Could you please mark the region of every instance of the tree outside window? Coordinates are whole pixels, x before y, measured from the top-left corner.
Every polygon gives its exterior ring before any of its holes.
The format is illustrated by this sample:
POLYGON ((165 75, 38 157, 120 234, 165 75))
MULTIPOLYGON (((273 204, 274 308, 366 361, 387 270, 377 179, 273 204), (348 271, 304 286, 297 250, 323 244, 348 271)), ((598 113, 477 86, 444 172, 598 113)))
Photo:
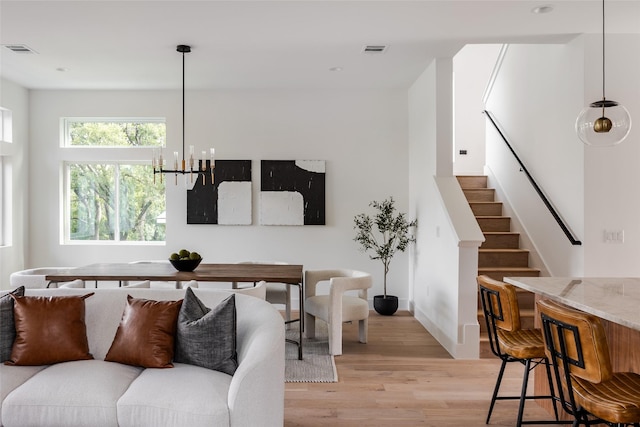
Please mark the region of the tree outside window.
MULTIPOLYGON (((165 182, 154 181, 149 162, 134 160, 103 161, 95 160, 99 155, 87 150, 85 157, 88 161, 66 162, 67 185, 68 241, 156 242, 165 240, 165 182)), ((165 124, 156 120, 151 122, 118 120, 69 120, 65 123, 66 147, 117 147, 119 158, 124 158, 138 147, 161 147, 165 137, 165 124)))

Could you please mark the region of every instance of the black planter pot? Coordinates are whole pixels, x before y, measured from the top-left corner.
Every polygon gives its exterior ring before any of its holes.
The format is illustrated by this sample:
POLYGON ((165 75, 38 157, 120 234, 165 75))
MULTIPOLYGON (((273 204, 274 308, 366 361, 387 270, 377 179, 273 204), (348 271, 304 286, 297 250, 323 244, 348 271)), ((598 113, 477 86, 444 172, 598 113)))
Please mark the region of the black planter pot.
POLYGON ((398 307, 398 297, 396 296, 387 295, 386 297, 383 295, 376 295, 373 300, 374 304, 374 308, 376 312, 382 315, 393 315, 397 311, 398 307))

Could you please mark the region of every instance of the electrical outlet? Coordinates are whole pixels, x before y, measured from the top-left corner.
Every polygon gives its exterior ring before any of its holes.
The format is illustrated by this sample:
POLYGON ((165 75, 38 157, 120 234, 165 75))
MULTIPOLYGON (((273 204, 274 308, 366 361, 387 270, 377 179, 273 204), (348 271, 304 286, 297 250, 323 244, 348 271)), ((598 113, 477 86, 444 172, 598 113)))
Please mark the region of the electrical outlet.
POLYGON ((603 237, 604 242, 607 243, 615 243, 619 244, 624 243, 624 230, 604 230, 603 237))
POLYGON ((467 155, 467 150, 465 149, 461 149, 460 151, 459 149, 459 154, 462 155, 467 155))

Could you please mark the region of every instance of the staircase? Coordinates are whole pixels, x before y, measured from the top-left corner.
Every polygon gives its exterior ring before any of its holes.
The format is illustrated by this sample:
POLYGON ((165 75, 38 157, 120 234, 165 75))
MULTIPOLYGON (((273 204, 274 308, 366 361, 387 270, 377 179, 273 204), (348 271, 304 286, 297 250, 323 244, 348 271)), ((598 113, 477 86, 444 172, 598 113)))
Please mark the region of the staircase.
MULTIPOLYGON (((478 250, 478 275, 486 275, 500 281, 506 276, 521 276, 534 277, 539 275, 539 269, 529 268, 529 251, 520 248, 520 235, 511 231, 511 218, 503 215, 503 207, 501 202, 495 201, 495 190, 487 187, 487 176, 456 176, 486 240, 478 250)), ((518 288, 518 300, 521 313, 522 328, 532 328, 534 321, 534 309, 535 305, 534 294, 518 288)), ((480 338, 481 342, 480 351, 480 357, 493 357, 489 346, 484 317, 478 300, 478 319, 481 329, 480 338)))

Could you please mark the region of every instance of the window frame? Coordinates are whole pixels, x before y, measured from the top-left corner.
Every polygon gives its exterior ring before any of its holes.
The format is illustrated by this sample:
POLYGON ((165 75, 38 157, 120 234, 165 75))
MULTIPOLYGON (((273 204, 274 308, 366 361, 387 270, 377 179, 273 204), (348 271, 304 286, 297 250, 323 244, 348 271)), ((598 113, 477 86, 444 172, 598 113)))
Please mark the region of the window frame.
MULTIPOLYGON (((165 239, 152 241, 138 240, 134 241, 120 240, 120 184, 120 171, 122 166, 130 166, 148 165, 151 174, 151 161, 155 150, 166 148, 166 137, 162 140, 161 145, 147 146, 111 146, 71 145, 69 127, 72 122, 111 123, 161 123, 166 125, 166 118, 154 117, 62 117, 60 123, 60 144, 62 156, 60 165, 61 187, 61 212, 60 241, 61 245, 102 245, 107 246, 118 245, 129 246, 133 245, 150 246, 166 246, 166 228, 165 232, 165 239), (71 240, 71 166, 77 164, 115 165, 115 190, 116 222, 113 240, 71 240)), ((166 202, 166 187, 165 189, 165 204, 166 202)))
POLYGON ((12 246, 12 221, 14 200, 13 199, 12 176, 13 142, 13 114, 12 110, 0 106, 0 247, 8 247, 12 246))
POLYGON ((161 123, 166 125, 166 118, 162 117, 62 117, 60 128, 60 140, 62 148, 95 149, 125 149, 129 150, 138 149, 151 149, 166 148, 166 138, 163 140, 161 145, 151 146, 117 146, 113 145, 109 146, 71 145, 70 124, 79 122, 84 123, 161 123))

